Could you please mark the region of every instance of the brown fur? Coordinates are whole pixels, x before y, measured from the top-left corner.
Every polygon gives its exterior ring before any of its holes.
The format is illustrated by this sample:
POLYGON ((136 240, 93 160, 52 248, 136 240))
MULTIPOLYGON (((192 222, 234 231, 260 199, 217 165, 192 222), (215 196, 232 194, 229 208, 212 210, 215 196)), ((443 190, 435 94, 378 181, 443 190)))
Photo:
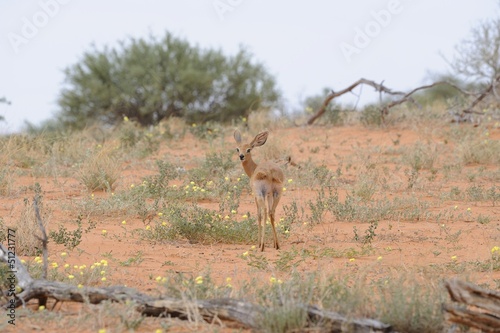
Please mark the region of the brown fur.
POLYGON ((265 225, 268 215, 273 229, 274 243, 274 248, 279 249, 279 245, 275 225, 275 210, 278 204, 282 194, 282 190, 284 179, 284 175, 281 169, 276 163, 269 161, 265 161, 258 165, 253 160, 251 154, 251 150, 255 147, 263 145, 267 140, 268 132, 261 132, 248 144, 241 144, 241 135, 237 129, 234 134, 235 141, 241 146, 237 148, 239 158, 246 173, 249 177, 251 186, 254 194, 258 212, 259 242, 259 247, 263 252, 264 246, 265 225), (267 201, 268 207, 265 206, 267 201))

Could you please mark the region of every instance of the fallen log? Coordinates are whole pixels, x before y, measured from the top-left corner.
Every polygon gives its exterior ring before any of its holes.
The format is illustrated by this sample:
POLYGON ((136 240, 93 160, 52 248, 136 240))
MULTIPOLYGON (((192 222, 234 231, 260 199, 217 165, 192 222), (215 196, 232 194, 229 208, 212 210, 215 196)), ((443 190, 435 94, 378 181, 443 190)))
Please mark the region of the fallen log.
POLYGON ((445 304, 443 307, 449 321, 460 324, 479 329, 484 332, 500 332, 500 293, 495 291, 484 289, 473 284, 455 279, 445 281, 445 286, 451 298, 454 303, 450 304, 445 304))
MULTIPOLYGON (((29 273, 16 255, 9 251, 0 243, 0 262, 8 263, 10 259, 14 266, 11 270, 17 279, 17 284, 22 290, 14 296, 15 307, 24 306, 31 300, 38 300, 38 305, 45 305, 46 299, 52 299, 58 302, 75 302, 91 304, 98 304, 105 301, 124 303, 129 302, 134 302, 136 310, 144 316, 173 317, 186 320, 196 316, 200 317, 208 322, 227 321, 239 324, 246 328, 259 329, 262 316, 266 311, 264 307, 242 300, 226 298, 207 300, 194 300, 190 301, 168 297, 154 297, 143 293, 132 288, 121 286, 97 287, 79 287, 61 282, 42 279, 33 279, 29 273)), ((393 331, 390 325, 371 319, 348 318, 337 313, 323 310, 313 306, 305 306, 305 310, 308 316, 308 326, 317 327, 319 322, 325 328, 324 332, 355 332, 359 333, 372 332, 379 332, 388 333, 393 331)), ((9 302, 2 307, 7 308, 9 302)))

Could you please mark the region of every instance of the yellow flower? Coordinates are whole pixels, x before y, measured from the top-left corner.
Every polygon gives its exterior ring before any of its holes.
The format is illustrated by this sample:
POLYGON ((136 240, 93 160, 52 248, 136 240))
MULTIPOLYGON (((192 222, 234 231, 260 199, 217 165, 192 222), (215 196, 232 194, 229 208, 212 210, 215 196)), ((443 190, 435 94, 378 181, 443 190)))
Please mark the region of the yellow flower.
POLYGON ((244 258, 245 257, 248 256, 249 252, 248 254, 248 251, 247 251, 242 254, 244 258))
POLYGON ((195 127, 197 127, 197 125, 198 124, 194 123, 192 125, 193 129, 195 127))
POLYGON ((451 260, 456 261, 457 260, 457 256, 455 255, 451 257, 451 260))
POLYGON ((124 220, 120 223, 122 223, 122 225, 126 225, 126 220, 124 220))
POLYGON ((162 277, 160 276, 158 276, 154 279, 158 282, 160 282, 162 279, 162 277))
POLYGON ((78 284, 77 288, 82 289, 83 287, 83 285, 82 284, 78 284))
POLYGON ((355 258, 350 258, 349 260, 350 262, 354 262, 355 260, 355 258))
POLYGON ((59 265, 55 262, 54 262, 50 265, 54 268, 57 268, 58 266, 59 265))
POLYGON ((156 328, 155 333, 163 333, 163 330, 161 329, 157 329, 156 328))
POLYGON ((470 206, 469 208, 468 206, 467 211, 470 212, 471 210, 470 206))
POLYGON ((252 248, 250 249, 255 250, 256 248, 256 246, 254 245, 250 247, 252 248))
POLYGON ((232 215, 233 214, 236 214, 238 212, 235 210, 231 210, 232 215))
POLYGON ((500 252, 500 248, 499 246, 495 246, 491 249, 491 253, 493 254, 497 252, 500 252))
POLYGON ((69 268, 70 266, 67 262, 64 266, 65 269, 69 268))
POLYGON ((164 220, 162 223, 162 226, 166 226, 167 224, 164 220))
POLYGON ((293 179, 288 179, 288 183, 292 183, 293 181, 293 179))
POLYGON ((164 215, 163 214, 162 212, 158 212, 158 214, 156 214, 160 217, 164 215))
POLYGON ((382 256, 378 256, 377 259, 378 261, 382 260, 382 256))
POLYGON ((276 278, 274 277, 270 277, 270 283, 271 283, 273 284, 277 282, 276 278))
POLYGON ((87 267, 84 263, 84 265, 79 266, 79 270, 82 270, 86 268, 87 267))
POLYGON ((100 275, 105 275, 106 271, 102 270, 101 272, 100 270, 100 275))
POLYGON ((39 306, 38 310, 41 311, 45 310, 45 306, 44 305, 40 305, 42 306, 39 306))
POLYGON ((283 192, 286 191, 286 187, 283 187, 283 192))
POLYGON ((107 234, 107 230, 103 229, 101 232, 101 234, 105 236, 107 234))
POLYGON ((24 264, 26 264, 26 261, 23 259, 21 259, 21 263, 24 264))
POLYGON ((455 205, 454 207, 455 211, 458 207, 458 205, 455 205))
POLYGON ((106 333, 107 331, 107 330, 103 328, 104 329, 99 329, 98 333, 106 333))
POLYGON ((148 224, 148 227, 147 225, 145 229, 147 230, 151 230, 151 228, 148 224))
POLYGON ((203 277, 201 276, 199 276, 195 278, 195 283, 198 284, 202 284, 203 282, 203 277))
POLYGON ((124 122, 128 122, 129 120, 130 119, 126 116, 123 117, 124 122))
POLYGON ((242 216, 243 219, 247 219, 249 217, 245 214, 243 215, 242 216))
POLYGON ((68 279, 71 279, 69 280, 74 279, 74 275, 70 274, 69 276, 68 274, 68 279))
POLYGON ((102 277, 101 280, 102 282, 103 280, 103 282, 107 280, 107 278, 106 277, 102 277))
POLYGON ((63 252, 59 255, 62 257, 68 256, 67 255, 67 253, 65 252, 63 252))
POLYGON ((131 184, 130 187, 133 188, 136 186, 133 184, 131 184))

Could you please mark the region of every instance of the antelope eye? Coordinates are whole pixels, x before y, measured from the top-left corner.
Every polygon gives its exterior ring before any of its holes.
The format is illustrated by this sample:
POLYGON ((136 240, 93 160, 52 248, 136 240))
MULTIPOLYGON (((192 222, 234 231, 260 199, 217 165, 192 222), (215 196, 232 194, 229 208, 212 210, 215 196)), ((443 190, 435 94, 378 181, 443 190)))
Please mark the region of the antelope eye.
POLYGON ((237 150, 235 151, 240 152, 240 149, 238 148, 235 149, 237 150))
POLYGON ((249 148, 245 151, 248 153, 250 153, 251 149, 249 148))

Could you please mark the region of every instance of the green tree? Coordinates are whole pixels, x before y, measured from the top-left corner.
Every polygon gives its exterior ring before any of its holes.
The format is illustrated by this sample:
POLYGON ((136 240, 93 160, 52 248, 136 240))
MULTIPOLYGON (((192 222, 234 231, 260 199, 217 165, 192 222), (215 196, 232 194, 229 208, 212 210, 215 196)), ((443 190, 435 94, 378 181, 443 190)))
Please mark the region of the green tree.
POLYGON ((240 116, 246 116, 251 108, 270 107, 279 100, 280 96, 273 78, 260 63, 253 63, 251 54, 242 48, 235 56, 227 57, 220 50, 202 49, 174 36, 168 32, 161 40, 151 37, 147 39, 131 39, 120 42, 118 48, 106 48, 85 53, 81 61, 65 70, 67 87, 62 91, 59 100, 60 111, 57 115, 58 122, 73 128, 81 128, 95 122, 111 124, 121 120, 125 116, 136 121, 142 125, 154 124, 166 117, 182 117, 189 121, 205 121, 210 120, 226 122, 240 116))

